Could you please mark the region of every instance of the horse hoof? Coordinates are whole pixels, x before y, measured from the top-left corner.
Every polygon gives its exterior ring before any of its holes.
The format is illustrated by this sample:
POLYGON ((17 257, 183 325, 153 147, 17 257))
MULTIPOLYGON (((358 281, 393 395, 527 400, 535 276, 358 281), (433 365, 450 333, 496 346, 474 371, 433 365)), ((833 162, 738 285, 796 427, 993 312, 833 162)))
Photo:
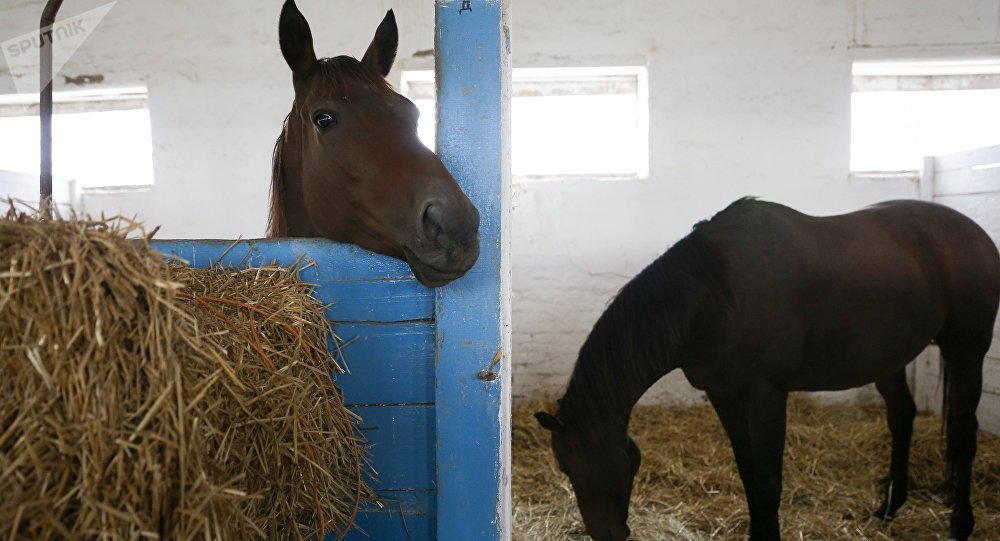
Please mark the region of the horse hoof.
POLYGON ((882 522, 892 522, 896 516, 892 514, 889 514, 882 510, 879 510, 871 514, 870 520, 876 520, 882 522))

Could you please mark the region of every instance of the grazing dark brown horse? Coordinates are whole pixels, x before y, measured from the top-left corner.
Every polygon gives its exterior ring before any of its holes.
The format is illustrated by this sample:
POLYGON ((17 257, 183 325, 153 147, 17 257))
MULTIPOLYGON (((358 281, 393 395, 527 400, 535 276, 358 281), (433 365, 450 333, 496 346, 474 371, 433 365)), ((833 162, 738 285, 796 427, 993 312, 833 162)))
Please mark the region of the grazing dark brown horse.
POLYGON ((891 201, 839 217, 811 217, 777 204, 744 199, 694 227, 693 231, 626 284, 598 321, 583 346, 557 414, 536 413, 539 424, 552 431, 552 446, 560 467, 570 478, 588 534, 599 541, 622 541, 630 535, 626 523, 633 480, 641 455, 628 433, 630 411, 643 392, 667 372, 680 367, 693 386, 706 391, 730 439, 749 504, 751 541, 778 541, 787 397, 790 391, 840 390, 875 382, 886 403, 892 448, 889 482, 876 518, 892 518, 906 498, 909 445, 916 408, 906 383, 904 367, 933 340, 942 350, 946 378, 947 453, 954 506, 950 526, 950 538, 965 541, 975 526, 969 498, 971 468, 976 449, 977 428, 976 409, 981 394, 983 358, 989 349, 1000 296, 1000 257, 989 236, 970 219, 941 205, 916 201, 891 201))
POLYGON ((268 237, 321 237, 349 243, 407 261, 421 283, 434 288, 463 276, 474 265, 479 253, 479 214, 435 154, 421 143, 416 132, 418 110, 412 102, 394 91, 385 80, 397 53, 398 33, 393 11, 387 12, 362 60, 346 56, 316 59, 309 25, 292 0, 286 0, 281 13, 279 32, 281 51, 293 74, 295 99, 274 150, 268 237))

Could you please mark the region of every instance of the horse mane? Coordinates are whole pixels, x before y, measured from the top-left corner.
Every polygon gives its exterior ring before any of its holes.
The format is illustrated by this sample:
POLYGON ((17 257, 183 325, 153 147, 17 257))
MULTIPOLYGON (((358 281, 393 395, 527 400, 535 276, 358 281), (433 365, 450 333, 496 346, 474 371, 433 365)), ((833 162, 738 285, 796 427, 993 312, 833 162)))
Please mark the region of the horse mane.
POLYGON ((691 232, 622 287, 596 323, 581 349, 566 392, 559 406, 560 419, 584 430, 588 424, 573 421, 600 419, 609 415, 624 415, 627 424, 628 415, 638 398, 657 380, 672 369, 680 366, 689 341, 701 322, 727 316, 730 304, 725 278, 724 264, 706 234, 703 220, 691 232))
MULTIPOLYGON (((315 74, 323 78, 326 83, 330 85, 333 91, 348 97, 352 89, 358 88, 383 93, 394 93, 392 86, 380 75, 357 59, 347 56, 319 59, 315 74)), ((288 226, 286 214, 286 189, 283 168, 283 150, 289 127, 289 121, 295 109, 293 103, 293 110, 285 117, 282 127, 282 131, 275 144, 272 156, 272 171, 270 197, 270 207, 266 234, 268 238, 283 237, 288 236, 288 226)))
POLYGON ((270 207, 266 234, 267 238, 273 238, 284 237, 288 235, 288 227, 285 212, 285 187, 282 158, 285 139, 291 112, 285 118, 282 125, 282 131, 275 144, 272 155, 272 171, 270 197, 270 207))

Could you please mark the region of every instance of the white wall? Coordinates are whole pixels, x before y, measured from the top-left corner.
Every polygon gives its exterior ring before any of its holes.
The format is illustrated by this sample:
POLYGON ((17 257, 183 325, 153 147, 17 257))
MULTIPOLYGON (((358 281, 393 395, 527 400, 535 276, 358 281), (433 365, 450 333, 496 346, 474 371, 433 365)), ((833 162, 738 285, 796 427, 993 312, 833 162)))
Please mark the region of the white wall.
MULTIPOLYGON (((579 62, 609 54, 644 58, 650 69, 651 150, 650 179, 642 182, 521 185, 516 191, 514 217, 514 328, 516 397, 560 390, 565 381, 580 344, 611 296, 629 278, 688 230, 690 226, 741 195, 757 195, 815 213, 836 213, 884 199, 918 196, 916 186, 906 181, 873 181, 848 177, 851 68, 853 59, 951 57, 1000 53, 997 24, 1000 2, 993 0, 948 2, 899 0, 711 2, 692 1, 628 2, 610 10, 603 1, 577 2, 571 11, 551 2, 520 3, 515 14, 517 45, 514 64, 579 62)), ((698 401, 677 372, 646 396, 649 400, 698 401)))
MULTIPOLYGON (((634 0, 629 2, 524 0, 513 3, 514 62, 519 67, 580 65, 639 64, 648 66, 650 86, 650 178, 643 181, 542 183, 515 186, 513 218, 513 350, 516 397, 558 392, 565 382, 581 342, 610 297, 631 276, 699 221, 739 196, 753 194, 817 213, 835 213, 892 197, 917 197, 916 186, 903 180, 875 182, 848 179, 850 71, 853 58, 1000 55, 996 23, 1000 6, 998 0, 763 0, 754 1, 634 0)), ((270 151, 291 99, 291 84, 277 45, 277 15, 281 1, 121 0, 65 70, 68 75, 104 73, 110 86, 147 84, 154 141, 155 186, 150 192, 86 197, 86 210, 133 213, 162 228, 163 237, 250 237, 262 234, 266 218, 270 151)), ((432 0, 298 1, 313 27, 319 54, 362 54, 385 9, 394 8, 401 27, 400 66, 427 67, 428 58, 415 53, 433 48, 432 0)), ((0 0, 0 41, 31 30, 37 23, 40 1, 0 0)), ((666 400, 698 399, 676 376, 659 393, 666 400)), ((104 0, 67 1, 66 15, 98 5, 104 0)), ((0 67, 0 93, 13 92, 13 84, 0 67)))
MULTIPOLYGON (((7 212, 8 200, 20 209, 38 209, 40 200, 38 176, 16 172, 0 170, 0 213, 7 212)), ((75 181, 53 180, 52 195, 58 212, 67 213, 72 212, 72 205, 75 192, 75 181)))

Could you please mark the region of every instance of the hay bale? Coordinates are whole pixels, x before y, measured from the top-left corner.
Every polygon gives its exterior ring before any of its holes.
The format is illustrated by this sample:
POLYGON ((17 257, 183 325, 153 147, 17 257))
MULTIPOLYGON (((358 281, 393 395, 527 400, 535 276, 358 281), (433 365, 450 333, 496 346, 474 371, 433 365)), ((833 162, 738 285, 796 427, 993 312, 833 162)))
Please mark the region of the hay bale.
MULTIPOLYGON (((892 523, 871 522, 868 518, 881 496, 879 482, 887 475, 891 445, 883 406, 822 406, 798 395, 790 401, 781 510, 782 538, 825 541, 947 539, 950 510, 944 485, 945 462, 940 418, 922 414, 916 419, 911 455, 909 499, 892 523)), ((677 540, 744 540, 749 533, 746 503, 729 442, 711 406, 679 408, 641 405, 633 411, 630 431, 643 453, 643 462, 635 482, 629 521, 635 541, 677 540)), ((534 402, 513 407, 513 467, 514 537, 515 541, 587 540, 568 479, 556 469, 549 447, 549 436, 531 416, 536 410, 554 411, 554 403, 534 402)), ((1000 438, 980 432, 978 454, 974 464, 972 502, 977 521, 975 539, 1000 539, 1000 438)))
POLYGON ((320 305, 294 271, 274 267, 243 270, 196 270, 166 262, 151 252, 146 242, 125 240, 129 236, 145 236, 140 227, 128 221, 75 219, 46 223, 10 210, 0 227, 0 537, 11 539, 307 539, 319 532, 340 532, 351 526, 359 504, 374 497, 363 478, 364 446, 329 374, 340 370, 327 348, 331 330, 320 305))

